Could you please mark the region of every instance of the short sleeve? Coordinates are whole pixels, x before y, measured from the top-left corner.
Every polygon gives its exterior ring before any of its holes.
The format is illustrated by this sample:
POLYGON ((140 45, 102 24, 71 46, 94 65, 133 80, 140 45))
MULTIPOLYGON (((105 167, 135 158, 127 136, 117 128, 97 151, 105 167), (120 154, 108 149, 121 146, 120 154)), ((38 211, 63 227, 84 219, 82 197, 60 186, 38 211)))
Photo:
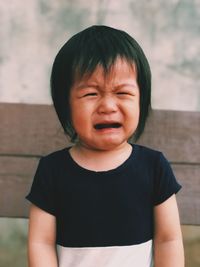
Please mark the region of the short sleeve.
POLYGON ((27 201, 28 200, 43 210, 53 215, 55 215, 55 199, 54 194, 55 196, 54 189, 53 176, 51 171, 51 167, 49 162, 45 160, 45 157, 40 159, 35 175, 33 181, 30 192, 29 193, 26 197, 27 201))
POLYGON ((174 194, 176 194, 181 188, 181 186, 177 181, 170 165, 168 161, 161 152, 160 154, 156 166, 156 172, 154 186, 154 205, 157 205, 162 203, 174 194))

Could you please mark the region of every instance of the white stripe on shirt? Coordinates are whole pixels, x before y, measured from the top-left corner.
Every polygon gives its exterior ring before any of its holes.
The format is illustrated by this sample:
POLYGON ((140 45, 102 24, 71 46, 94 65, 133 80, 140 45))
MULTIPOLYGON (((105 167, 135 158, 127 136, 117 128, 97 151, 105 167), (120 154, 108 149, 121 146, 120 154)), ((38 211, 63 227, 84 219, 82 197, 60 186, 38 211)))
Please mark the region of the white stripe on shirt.
POLYGON ((95 247, 64 247, 57 244, 57 248, 59 263, 59 267, 152 267, 152 239, 146 242, 138 245, 120 246, 95 247))

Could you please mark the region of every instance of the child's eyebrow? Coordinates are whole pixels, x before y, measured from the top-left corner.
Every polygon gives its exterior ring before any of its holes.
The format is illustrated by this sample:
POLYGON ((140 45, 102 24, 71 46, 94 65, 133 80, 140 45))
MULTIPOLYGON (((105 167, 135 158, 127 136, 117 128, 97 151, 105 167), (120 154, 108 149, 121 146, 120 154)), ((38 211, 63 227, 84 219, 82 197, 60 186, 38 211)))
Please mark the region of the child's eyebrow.
POLYGON ((85 89, 89 87, 93 87, 94 88, 95 87, 96 88, 100 87, 96 84, 90 84, 84 83, 86 84, 81 84, 76 86, 76 89, 79 90, 85 89))
POLYGON ((137 85, 136 83, 121 83, 123 84, 118 84, 115 86, 113 87, 117 89, 123 87, 127 87, 127 86, 131 87, 135 87, 136 89, 137 85))
MULTIPOLYGON (((101 87, 98 84, 94 83, 84 83, 86 84, 81 84, 76 86, 76 89, 79 90, 85 89, 90 87, 99 89, 101 87)), ((130 87, 137 88, 137 84, 135 83, 124 83, 120 84, 116 84, 114 87, 115 90, 119 89, 123 87, 130 87)))

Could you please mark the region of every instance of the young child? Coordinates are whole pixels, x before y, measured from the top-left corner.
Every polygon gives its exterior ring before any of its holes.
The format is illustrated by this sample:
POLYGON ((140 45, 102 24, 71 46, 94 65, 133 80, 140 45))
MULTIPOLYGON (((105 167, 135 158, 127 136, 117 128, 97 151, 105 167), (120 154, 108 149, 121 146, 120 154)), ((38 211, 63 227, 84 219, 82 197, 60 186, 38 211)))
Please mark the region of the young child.
POLYGON ((177 182, 167 160, 162 153, 136 144, 131 144, 130 139, 135 142, 142 133, 150 107, 151 75, 148 62, 142 50, 136 41, 125 32, 105 26, 92 26, 75 35, 61 48, 54 61, 51 78, 51 89, 54 106, 64 130, 74 143, 74 145, 52 153, 41 158, 34 179, 31 190, 27 198, 32 203, 30 211, 28 250, 29 258, 29 267, 154 267, 184 267, 184 261, 182 239, 178 212, 175 195, 181 187, 177 182))

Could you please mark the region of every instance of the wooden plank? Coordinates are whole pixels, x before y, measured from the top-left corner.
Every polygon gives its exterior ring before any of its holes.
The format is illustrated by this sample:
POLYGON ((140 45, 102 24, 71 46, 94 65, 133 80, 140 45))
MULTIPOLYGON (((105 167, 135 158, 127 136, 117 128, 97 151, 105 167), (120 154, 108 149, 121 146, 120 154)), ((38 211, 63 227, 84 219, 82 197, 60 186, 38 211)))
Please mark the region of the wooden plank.
POLYGON ((181 223, 183 224, 200 225, 200 165, 192 165, 172 164, 172 167, 177 178, 177 179, 182 186, 182 187, 181 191, 177 194, 177 198, 180 214, 181 223))
POLYGON ((0 179, 0 188, 1 186, 0 195, 0 217, 21 218, 26 218, 28 214, 28 211, 29 205, 25 200, 24 198, 26 194, 28 186, 29 187, 30 186, 29 181, 31 179, 27 179, 27 177, 19 176, 15 175, 15 176, 8 175, 2 176, 1 174, 0 179))
POLYGON ((0 103, 0 143, 1 141, 0 150, 0 155, 15 155, 40 156, 63 146, 64 144, 69 143, 65 136, 56 116, 55 112, 52 106, 48 105, 36 105, 18 104, 0 103))
POLYGON ((28 191, 31 185, 34 174, 36 170, 39 158, 29 157, 13 157, 1 156, 0 159, 0 217, 26 217, 28 213, 28 204, 24 198, 28 191))
MULTIPOLYGON (((16 104, 0 103, 0 143, 0 155, 26 155, 39 156, 60 148, 69 144, 69 140, 64 136, 63 131, 58 120, 53 107, 49 105, 36 105, 16 104)), ((200 112, 167 111, 155 110, 151 114, 147 123, 144 135, 140 138, 139 143, 143 144, 156 149, 163 151, 170 161, 174 162, 191 163, 200 163, 200 155, 199 151, 200 141, 200 112)))
POLYGON ((154 110, 147 121, 145 132, 142 136, 138 142, 142 144, 164 152, 167 157, 171 162, 178 163, 200 163, 200 152, 199 154, 200 146, 200 112, 177 111, 159 110, 154 110))
MULTIPOLYGON (((24 198, 29 191, 32 181, 38 162, 38 158, 30 157, 13 157, 1 156, 0 159, 0 204, 0 216, 7 217, 28 217, 28 202, 24 198)), ((172 166, 178 180, 183 187, 181 191, 178 193, 177 197, 180 210, 181 224, 187 224, 200 225, 200 181, 199 177, 200 169, 200 165, 191 165, 173 164, 172 166)))
POLYGON ((33 157, 7 156, 0 156, 0 174, 3 175, 9 175, 13 176, 17 175, 26 177, 27 176, 28 176, 34 172, 36 168, 38 163, 39 157, 33 157))

